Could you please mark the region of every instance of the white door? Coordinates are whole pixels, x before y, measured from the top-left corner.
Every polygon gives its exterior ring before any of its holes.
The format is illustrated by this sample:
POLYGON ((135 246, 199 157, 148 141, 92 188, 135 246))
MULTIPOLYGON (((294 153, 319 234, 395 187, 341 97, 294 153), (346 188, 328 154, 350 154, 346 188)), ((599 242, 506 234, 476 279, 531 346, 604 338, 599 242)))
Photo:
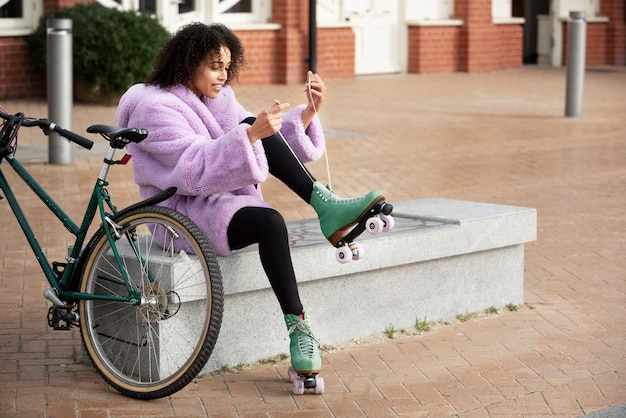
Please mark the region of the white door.
POLYGON ((352 24, 355 35, 355 73, 359 75, 401 72, 400 47, 400 37, 398 9, 398 0, 343 0, 343 17, 352 24))

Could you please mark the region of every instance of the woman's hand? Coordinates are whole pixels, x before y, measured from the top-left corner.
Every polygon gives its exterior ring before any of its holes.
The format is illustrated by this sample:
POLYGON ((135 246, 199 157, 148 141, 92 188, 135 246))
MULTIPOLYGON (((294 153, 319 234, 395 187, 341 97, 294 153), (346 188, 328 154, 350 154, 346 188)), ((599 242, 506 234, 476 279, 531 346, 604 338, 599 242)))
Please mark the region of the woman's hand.
POLYGON ((320 76, 310 71, 307 72, 306 92, 308 104, 302 115, 302 120, 304 129, 307 129, 313 118, 322 105, 326 88, 324 82, 320 76))
POLYGON ((268 137, 279 131, 282 126, 282 118, 283 110, 291 105, 288 103, 281 103, 276 99, 274 104, 260 113, 256 118, 255 122, 246 130, 251 144, 254 144, 257 140, 268 137))

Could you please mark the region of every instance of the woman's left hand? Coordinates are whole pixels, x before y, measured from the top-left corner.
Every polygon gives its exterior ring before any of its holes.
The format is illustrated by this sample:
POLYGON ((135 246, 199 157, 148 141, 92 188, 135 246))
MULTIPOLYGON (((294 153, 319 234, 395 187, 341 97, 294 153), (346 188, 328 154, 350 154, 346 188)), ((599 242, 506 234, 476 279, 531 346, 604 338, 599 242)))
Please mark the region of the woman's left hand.
POLYGON ((324 95, 326 88, 324 82, 320 76, 316 74, 309 70, 307 73, 306 91, 308 103, 308 107, 310 107, 314 112, 319 110, 322 106, 324 95))
POLYGON ((308 104, 302 115, 303 124, 305 129, 307 128, 315 115, 318 112, 322 105, 326 88, 323 80, 319 75, 309 70, 307 74, 306 90, 305 91, 307 98, 308 104))

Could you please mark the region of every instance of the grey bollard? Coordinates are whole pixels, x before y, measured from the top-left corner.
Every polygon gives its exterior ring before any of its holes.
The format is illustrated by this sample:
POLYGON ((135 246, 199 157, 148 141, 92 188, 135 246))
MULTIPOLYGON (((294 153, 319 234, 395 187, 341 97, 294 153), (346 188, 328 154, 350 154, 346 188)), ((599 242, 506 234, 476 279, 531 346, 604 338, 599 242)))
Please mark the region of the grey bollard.
POLYGON ((583 103, 584 82, 586 53, 586 12, 572 11, 570 14, 570 21, 568 25, 567 56, 567 75, 566 98, 566 105, 565 116, 570 117, 577 117, 582 115, 583 103))
MULTIPOLYGON (((64 129, 72 130, 73 82, 72 32, 72 19, 48 19, 47 24, 47 85, 48 119, 64 129)), ((49 163, 54 164, 66 165, 73 163, 73 154, 72 145, 68 140, 55 133, 49 135, 48 149, 49 163)))

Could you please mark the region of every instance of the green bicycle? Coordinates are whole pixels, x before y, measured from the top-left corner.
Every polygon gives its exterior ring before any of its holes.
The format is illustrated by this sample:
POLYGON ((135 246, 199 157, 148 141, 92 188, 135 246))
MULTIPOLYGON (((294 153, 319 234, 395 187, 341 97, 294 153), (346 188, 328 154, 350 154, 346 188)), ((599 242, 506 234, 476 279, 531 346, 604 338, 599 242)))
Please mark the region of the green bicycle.
POLYGON ((80 226, 76 224, 17 160, 18 131, 24 127, 40 127, 46 136, 53 132, 90 150, 94 142, 44 119, 28 118, 22 113, 11 115, 0 110, 0 188, 31 247, 51 287, 43 295, 53 303, 48 312, 48 325, 57 330, 66 330, 79 325, 84 347, 96 369, 106 382, 125 395, 141 399, 154 399, 170 395, 185 387, 202 369, 208 360, 215 345, 221 324, 223 307, 222 279, 217 260, 205 236, 195 224, 182 214, 157 204, 172 196, 177 189, 171 188, 154 197, 118 211, 107 190, 107 174, 112 165, 127 163, 129 156, 115 162, 113 154, 131 142, 141 142, 148 133, 141 128, 122 128, 100 124, 90 126, 86 132, 99 134, 110 143, 80 226), (76 239, 65 262, 49 262, 1 168, 5 161, 76 239), (88 229, 97 216, 101 225, 87 242, 88 229))

